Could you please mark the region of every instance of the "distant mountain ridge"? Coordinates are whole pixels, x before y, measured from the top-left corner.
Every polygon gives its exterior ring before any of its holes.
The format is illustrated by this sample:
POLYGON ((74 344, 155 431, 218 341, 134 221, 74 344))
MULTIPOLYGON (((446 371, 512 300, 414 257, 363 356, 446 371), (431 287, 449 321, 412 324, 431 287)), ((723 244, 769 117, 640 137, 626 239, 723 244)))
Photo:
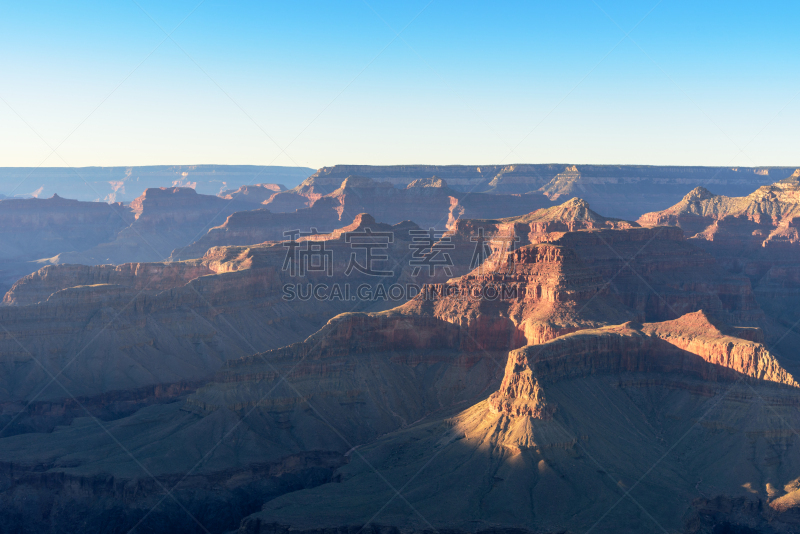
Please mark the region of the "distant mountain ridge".
POLYGON ((216 195, 223 191, 235 190, 244 185, 267 183, 283 184, 291 189, 313 173, 314 169, 302 167, 265 166, 253 165, 157 165, 153 166, 79 167, 0 167, 0 200, 6 196, 24 198, 34 197, 49 198, 55 193, 62 197, 85 201, 130 202, 148 188, 171 187, 193 187, 199 194, 216 195))
POLYGON ((688 189, 700 186, 711 188, 719 194, 730 196, 745 196, 761 185, 766 185, 789 177, 797 167, 732 167, 616 165, 543 164, 513 164, 509 165, 398 165, 394 166, 338 165, 322 168, 299 185, 297 191, 313 186, 315 191, 324 194, 330 193, 348 176, 357 175, 391 183, 396 187, 405 187, 415 180, 435 176, 446 181, 450 188, 463 192, 518 193, 538 192, 559 203, 577 197, 587 200, 598 211, 612 217, 635 220, 644 212, 662 210, 680 201, 688 189))
POLYGON ((527 192, 533 184, 536 189, 546 185, 560 175, 568 176, 576 173, 591 181, 606 180, 612 177, 622 180, 668 178, 678 182, 689 183, 693 178, 708 183, 723 183, 727 181, 767 184, 789 176, 797 167, 738 167, 631 165, 587 165, 560 163, 556 164, 464 165, 403 165, 383 166, 361 165, 337 165, 322 168, 308 178, 319 184, 328 179, 334 186, 350 175, 362 175, 378 180, 391 182, 397 186, 404 186, 416 179, 435 175, 446 180, 451 187, 458 189, 479 186, 486 186, 482 191, 486 189, 501 190, 508 192, 527 192))
POLYGON ((130 202, 144 189, 156 187, 192 187, 200 194, 249 197, 242 200, 262 202, 270 197, 268 190, 257 185, 283 186, 302 194, 312 192, 321 196, 331 193, 349 176, 362 176, 403 189, 416 180, 436 177, 444 181, 455 191, 474 193, 521 193, 538 192, 559 203, 574 197, 582 197, 607 216, 636 220, 642 213, 663 210, 680 201, 686 191, 698 186, 705 187, 725 196, 746 196, 756 188, 788 178, 797 167, 731 167, 620 165, 587 165, 563 163, 555 164, 465 165, 337 165, 319 168, 242 165, 182 165, 63 168, 0 168, 0 196, 24 198, 32 197, 47 198, 56 193, 61 197, 87 201, 130 202))

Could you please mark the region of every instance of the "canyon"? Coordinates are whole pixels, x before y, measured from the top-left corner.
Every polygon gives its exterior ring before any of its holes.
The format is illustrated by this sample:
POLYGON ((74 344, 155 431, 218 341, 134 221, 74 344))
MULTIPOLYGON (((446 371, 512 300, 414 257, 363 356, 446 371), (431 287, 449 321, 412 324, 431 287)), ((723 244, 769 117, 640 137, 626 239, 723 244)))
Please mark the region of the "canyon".
POLYGON ((0 523, 6 531, 211 532, 269 533, 372 532, 526 533, 565 532, 789 532, 796 531, 800 460, 795 445, 800 403, 800 353, 792 322, 797 321, 799 172, 782 168, 744 169, 534 165, 501 167, 343 166, 322 169, 293 189, 262 181, 205 195, 186 187, 148 189, 130 203, 102 204, 56 198, 0 200, 0 217, 7 217, 8 261, 39 262, 8 286, 0 311, 0 523), (85 232, 79 246, 69 239, 85 232))

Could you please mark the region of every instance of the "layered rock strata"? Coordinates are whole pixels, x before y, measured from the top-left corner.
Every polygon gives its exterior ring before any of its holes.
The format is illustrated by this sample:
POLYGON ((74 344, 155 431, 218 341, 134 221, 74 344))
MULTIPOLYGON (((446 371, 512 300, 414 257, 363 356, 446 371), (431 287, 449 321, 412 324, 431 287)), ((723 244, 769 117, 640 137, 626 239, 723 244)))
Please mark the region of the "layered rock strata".
MULTIPOLYGON (((583 263, 605 281, 611 294, 625 306, 639 313, 642 321, 660 321, 674 319, 684 314, 702 309, 713 315, 718 315, 728 324, 742 326, 764 326, 764 316, 757 303, 749 280, 744 276, 728 272, 708 253, 686 239, 682 231, 674 227, 641 228, 635 223, 602 217, 595 212, 583 200, 575 199, 561 205, 524 216, 493 220, 460 220, 450 233, 454 242, 474 241, 476 235, 482 235, 488 252, 503 251, 533 243, 549 243, 574 250, 583 263)), ((489 270, 492 259, 483 266, 489 270)), ((497 255, 494 259, 503 259, 505 255, 497 255)))
POLYGON ((503 382, 496 393, 466 409, 458 409, 396 431, 358 449, 362 460, 337 469, 337 481, 267 501, 261 511, 241 521, 240 533, 307 531, 373 523, 384 529, 421 530, 425 525, 468 532, 526 529, 537 532, 563 531, 642 532, 656 523, 678 532, 706 524, 698 520, 699 498, 713 498, 733 504, 715 511, 716 519, 738 529, 748 525, 769 528, 788 525, 786 510, 795 495, 800 458, 790 444, 794 436, 785 423, 798 421, 799 387, 792 377, 761 344, 724 335, 703 313, 693 313, 672 321, 639 325, 632 323, 568 334, 545 343, 511 351, 503 382), (408 513, 408 504, 386 505, 394 491, 374 471, 388 480, 412 480, 403 489, 409 504, 423 516, 408 513), (635 492, 636 503, 620 508, 622 491, 635 492), (750 505, 771 509, 763 514, 747 514, 750 505), (318 503, 315 513, 308 514, 310 503, 318 503))
POLYGON ((757 300, 772 321, 783 327, 785 331, 776 333, 775 340, 791 334, 789 330, 800 318, 800 308, 796 304, 800 294, 800 279, 797 265, 800 260, 800 244, 797 227, 800 220, 800 170, 796 170, 791 176, 778 182, 761 187, 747 196, 735 197, 716 195, 703 188, 693 190, 674 206, 662 211, 643 215, 639 222, 645 225, 668 225, 681 227, 694 244, 710 253, 730 272, 746 276, 751 280, 757 300))
POLYGON ((8 199, 0 200, 0 285, 5 290, 19 278, 43 266, 54 256, 66 251, 84 251, 97 245, 114 239, 117 233, 133 222, 133 214, 120 203, 106 204, 65 199, 53 194, 52 198, 8 199))
POLYGON ((531 345, 512 352, 509 356, 504 379, 499 391, 490 396, 489 406, 496 413, 545 419, 551 418, 556 408, 545 400, 543 385, 563 380, 600 373, 629 373, 634 372, 663 374, 680 373, 694 376, 706 382, 734 381, 742 377, 772 382, 798 388, 794 379, 762 344, 724 335, 711 323, 703 312, 695 312, 672 321, 645 324, 641 326, 632 323, 598 330, 586 330, 558 338, 543 345, 531 345))
POLYGON ((166 261, 173 249, 190 244, 206 233, 209 228, 220 225, 230 213, 254 209, 255 204, 234 200, 227 200, 211 195, 202 195, 188 187, 150 188, 130 203, 130 209, 133 219, 129 226, 124 227, 109 241, 79 252, 64 251, 53 260, 57 263, 79 263, 87 265, 108 264, 118 264, 130 262, 155 262, 166 261))
POLYGON ((517 164, 503 166, 432 166, 418 165, 396 166, 373 166, 339 165, 321 169, 307 179, 305 184, 312 184, 319 193, 326 194, 336 189, 343 179, 352 175, 364 176, 377 180, 391 183, 396 187, 403 187, 415 180, 436 176, 446 181, 454 189, 464 192, 485 192, 522 194, 533 191, 546 196, 553 202, 561 202, 576 197, 586 199, 600 211, 621 218, 636 219, 644 212, 664 209, 680 200, 687 190, 699 186, 710 188, 729 196, 747 195, 754 185, 765 185, 792 175, 794 168, 745 168, 590 165, 560 165, 554 164, 532 165, 517 164))
POLYGON ((105 392, 156 384, 198 379, 209 376, 227 360, 293 343, 311 334, 337 314, 357 310, 382 310, 401 304, 413 296, 415 288, 468 271, 455 254, 448 274, 442 268, 413 274, 411 232, 420 229, 411 222, 393 226, 378 223, 367 214, 358 216, 352 224, 332 233, 301 237, 294 243, 278 242, 258 246, 212 248, 204 258, 185 262, 91 266, 67 265, 49 266, 18 281, 5 296, 0 316, 6 330, 0 339, 5 366, 0 366, 0 402, 12 403, 23 400, 64 398, 63 384, 71 395, 97 395, 105 392), (364 248, 352 247, 351 234, 377 242, 380 236, 392 236, 375 250, 372 262, 367 261, 364 248))

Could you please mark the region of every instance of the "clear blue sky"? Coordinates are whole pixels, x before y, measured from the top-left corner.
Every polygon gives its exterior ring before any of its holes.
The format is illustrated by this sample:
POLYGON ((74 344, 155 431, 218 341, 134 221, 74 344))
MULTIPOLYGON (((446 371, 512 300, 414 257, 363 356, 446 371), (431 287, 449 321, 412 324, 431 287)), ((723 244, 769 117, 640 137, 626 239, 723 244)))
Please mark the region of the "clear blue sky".
POLYGON ((320 166, 341 163, 386 164, 416 163, 461 164, 536 162, 740 165, 800 165, 800 50, 798 2, 605 1, 485 3, 443 0, 312 2, 224 2, 125 0, 89 2, 2 2, 0 14, 0 166, 130 165, 215 163, 320 166))

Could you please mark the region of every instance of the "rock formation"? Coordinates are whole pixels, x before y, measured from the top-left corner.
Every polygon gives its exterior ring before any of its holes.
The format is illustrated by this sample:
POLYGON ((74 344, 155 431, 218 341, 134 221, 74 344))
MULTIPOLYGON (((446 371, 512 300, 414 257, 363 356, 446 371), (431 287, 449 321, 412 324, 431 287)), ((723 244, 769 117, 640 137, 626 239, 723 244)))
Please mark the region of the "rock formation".
POLYGON ((284 239, 284 232, 299 229, 307 231, 313 228, 320 232, 329 232, 361 213, 371 213, 377 220, 393 224, 410 220, 424 229, 431 228, 443 231, 461 218, 488 218, 509 214, 523 214, 550 204, 541 194, 512 195, 468 194, 451 190, 443 179, 431 178, 415 180, 404 189, 395 188, 389 182, 379 182, 361 176, 349 176, 335 188, 319 185, 311 178, 293 190, 276 193, 263 203, 265 209, 232 214, 226 222, 211 229, 193 244, 174 251, 172 259, 200 258, 210 246, 245 245, 284 239))
POLYGON ((8 287, 19 278, 39 268, 52 257, 66 251, 83 251, 114 238, 117 233, 133 221, 133 215, 119 203, 112 204, 88 202, 65 199, 53 194, 52 198, 8 199, 0 200, 0 285, 8 287), (32 262, 42 260, 39 264, 32 262))
POLYGON ((108 263, 117 264, 129 262, 156 262, 166 260, 174 249, 191 243, 206 233, 208 229, 222 223, 229 214, 240 211, 254 209, 254 204, 237 200, 228 200, 209 195, 197 194, 194 189, 186 187, 148 189, 129 205, 134 220, 129 225, 118 232, 114 239, 80 252, 66 251, 58 256, 56 263, 77 263, 92 265, 108 263))
POLYGON ((662 321, 676 318, 684 314, 702 309, 713 315, 719 315, 727 323, 740 326, 763 326, 764 314, 759 308, 749 281, 746 277, 725 271, 711 255, 686 240, 680 229, 667 227, 643 228, 635 223, 602 217, 589 208, 585 201, 574 199, 552 208, 540 210, 524 216, 495 220, 466 220, 457 222, 450 233, 454 242, 474 240, 476 235, 483 235, 488 250, 496 251, 536 243, 548 243, 574 250, 583 263, 606 282, 612 295, 647 321, 662 321))
POLYGON ((644 225, 668 225, 681 227, 693 243, 713 256, 730 272, 748 276, 759 304, 775 324, 773 340, 786 339, 783 348, 792 352, 787 346, 798 343, 789 329, 800 319, 800 308, 797 304, 800 293, 800 243, 798 239, 797 228, 800 217, 800 170, 796 170, 791 176, 776 183, 758 188, 755 192, 743 197, 730 197, 713 194, 702 188, 694 189, 676 205, 663 211, 645 214, 638 221, 644 225))
POLYGON ((664 209, 680 200, 687 190, 701 185, 730 196, 744 195, 752 191, 753 185, 765 185, 790 175, 794 169, 784 168, 741 168, 611 165, 515 165, 502 166, 432 166, 418 165, 396 166, 374 166, 340 165, 320 169, 305 182, 314 182, 317 191, 327 193, 334 190, 343 179, 351 175, 358 175, 404 187, 415 179, 437 176, 446 181, 454 189, 464 192, 525 193, 535 191, 543 193, 552 201, 561 202, 577 197, 587 200, 600 212, 627 219, 636 219, 644 212, 664 209))
POLYGON ((706 315, 701 311, 685 315, 675 320, 638 326, 634 323, 565 335, 541 345, 530 345, 512 352, 509 357, 505 375, 499 391, 489 398, 490 409, 496 413, 545 419, 551 418, 556 407, 546 404, 542 385, 572 378, 602 373, 622 373, 639 372, 663 374, 682 373, 696 376, 706 382, 722 380, 735 381, 741 376, 800 388, 793 378, 768 351, 762 344, 725 335, 711 323, 706 315))
POLYGON ((320 201, 312 208, 303 208, 291 213, 273 213, 267 209, 261 208, 250 211, 238 211, 228 216, 223 224, 210 228, 206 233, 190 244, 174 249, 169 258, 175 261, 202 257, 210 248, 218 246, 246 246, 272 241, 281 241, 287 238, 286 232, 297 231, 310 232, 314 230, 318 232, 329 232, 342 225, 333 201, 320 201))
POLYGON ((729 197, 713 194, 701 187, 694 189, 677 204, 663 211, 641 215, 640 222, 649 226, 670 225, 683 227, 689 237, 696 236, 701 240, 719 242, 724 246, 738 247, 741 252, 763 249, 789 249, 798 244, 797 227, 800 222, 800 168, 787 179, 761 187, 746 197, 729 197))
POLYGON ((460 218, 489 218, 526 213, 550 204, 545 197, 538 193, 489 195, 470 191, 464 192, 452 189, 446 181, 436 176, 415 179, 400 189, 388 181, 378 181, 362 176, 348 176, 334 189, 329 180, 315 175, 291 191, 276 195, 264 204, 269 209, 280 210, 282 205, 287 210, 294 208, 304 201, 304 206, 311 206, 322 198, 335 199, 338 204, 337 209, 344 220, 359 212, 369 212, 381 220, 394 223, 404 220, 413 220, 422 227, 442 228, 460 218))
POLYGON ((78 263, 86 265, 117 264, 132 262, 164 261, 175 248, 186 246, 204 235, 210 227, 217 226, 231 213, 259 208, 258 204, 196 193, 194 189, 186 187, 148 189, 128 206, 118 203, 82 202, 62 198, 56 195, 48 199, 8 199, 0 201, 0 219, 3 224, 0 233, 0 285, 7 289, 18 279, 47 264, 78 263))
POLYGON ((286 187, 281 184, 271 184, 266 183, 262 184, 244 185, 237 189, 233 189, 222 191, 216 195, 221 198, 229 200, 237 200, 259 204, 267 201, 278 192, 286 191, 286 187))
POLYGON ((462 349, 472 350, 494 348, 510 349, 531 343, 540 343, 572 331, 638 318, 636 313, 626 308, 610 295, 605 281, 581 261, 574 250, 556 246, 540 244, 525 246, 510 252, 498 251, 483 264, 470 273, 442 284, 433 284, 426 287, 421 295, 402 307, 409 313, 432 316, 460 326, 463 338, 462 349))

